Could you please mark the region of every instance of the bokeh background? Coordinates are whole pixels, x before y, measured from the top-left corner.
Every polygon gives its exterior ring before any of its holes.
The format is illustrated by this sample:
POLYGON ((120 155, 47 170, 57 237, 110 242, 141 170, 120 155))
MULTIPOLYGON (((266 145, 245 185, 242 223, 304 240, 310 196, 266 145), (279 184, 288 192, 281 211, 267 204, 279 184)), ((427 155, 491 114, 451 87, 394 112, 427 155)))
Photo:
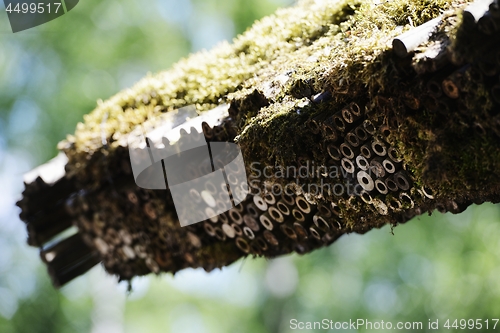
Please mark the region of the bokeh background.
POLYGON ((53 289, 36 250, 27 246, 24 225, 18 218, 19 209, 15 205, 23 189, 22 174, 56 155, 56 143, 73 131, 77 122, 96 105, 97 99, 105 99, 144 76, 167 68, 178 59, 241 33, 255 20, 271 13, 278 7, 291 5, 292 0, 153 0, 147 1, 107 0, 103 1, 81 1, 75 9, 55 21, 20 33, 12 34, 3 5, 0 9, 0 332, 90 332, 94 333, 153 332, 213 333, 236 332, 290 332, 290 320, 319 321, 325 318, 341 321, 358 319, 394 321, 420 321, 453 319, 500 318, 500 208, 489 204, 470 208, 461 215, 439 214, 417 218, 392 230, 388 227, 361 235, 345 236, 329 247, 304 256, 293 255, 273 260, 246 258, 229 267, 208 274, 201 270, 186 270, 176 275, 150 276, 133 280, 133 293, 127 294, 127 286, 106 275, 100 266, 60 290, 53 289))

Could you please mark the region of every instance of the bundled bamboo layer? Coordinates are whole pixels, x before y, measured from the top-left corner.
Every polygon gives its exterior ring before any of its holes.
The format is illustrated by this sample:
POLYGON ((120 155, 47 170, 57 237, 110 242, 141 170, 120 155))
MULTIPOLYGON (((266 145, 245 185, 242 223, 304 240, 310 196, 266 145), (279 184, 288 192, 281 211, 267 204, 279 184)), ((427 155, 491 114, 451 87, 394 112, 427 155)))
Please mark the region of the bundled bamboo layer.
MULTIPOLYGON (((187 267, 202 267, 209 270, 229 264, 246 255, 273 257, 293 252, 305 253, 329 244, 348 232, 362 233, 387 224, 396 225, 428 211, 460 213, 472 203, 499 202, 500 180, 495 171, 500 167, 500 37, 495 32, 500 22, 497 1, 480 1, 467 5, 460 1, 417 2, 399 0, 376 5, 370 1, 303 2, 256 24, 252 29, 229 44, 182 62, 173 70, 145 80, 132 88, 99 105, 60 147, 70 160, 57 159, 55 168, 34 171, 26 181, 21 217, 27 223, 30 244, 39 247, 56 285, 62 285, 102 261, 106 270, 125 279, 154 272, 175 272, 187 267), (249 186, 250 193, 236 206, 216 194, 221 184, 206 183, 203 192, 193 189, 188 195, 194 206, 208 197, 220 214, 182 229, 180 225, 170 189, 146 190, 135 185, 130 163, 129 148, 147 153, 148 146, 130 147, 127 137, 138 123, 154 126, 156 115, 193 103, 201 114, 210 118, 197 133, 189 119, 181 124, 179 145, 194 139, 209 142, 236 142, 241 148, 247 169, 248 185, 237 180, 243 169, 226 178, 232 189, 249 186), (52 238, 74 224, 79 233, 47 247, 52 238), (230 106, 225 118, 210 109, 225 102, 230 106), (410 28, 407 19, 420 26, 410 28)), ((201 161, 198 167, 186 166, 186 172, 193 178, 210 173, 210 161, 201 161)))

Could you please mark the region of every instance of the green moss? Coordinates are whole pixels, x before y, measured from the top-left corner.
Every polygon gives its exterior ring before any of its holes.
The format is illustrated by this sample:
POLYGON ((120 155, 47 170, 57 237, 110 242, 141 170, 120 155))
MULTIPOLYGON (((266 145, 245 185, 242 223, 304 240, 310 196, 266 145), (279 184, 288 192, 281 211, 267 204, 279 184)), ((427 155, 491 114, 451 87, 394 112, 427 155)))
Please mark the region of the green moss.
MULTIPOLYGON (((230 44, 224 42, 209 52, 203 51, 180 61, 169 71, 146 77, 133 87, 122 92, 104 102, 100 101, 96 109, 84 119, 84 123, 78 125, 75 135, 67 138, 72 148, 66 150, 69 155, 83 151, 95 151, 101 147, 101 126, 108 140, 115 142, 132 129, 135 124, 142 122, 156 112, 164 112, 194 103, 200 112, 212 108, 222 100, 230 99, 229 93, 239 90, 244 86, 253 86, 274 75, 282 68, 300 68, 309 82, 318 90, 328 82, 334 85, 351 85, 354 77, 361 75, 361 85, 368 85, 373 78, 371 71, 359 71, 372 61, 380 51, 388 48, 387 43, 396 32, 391 33, 399 25, 408 25, 410 19, 416 25, 437 15, 439 11, 450 6, 451 1, 392 1, 377 5, 370 1, 343 0, 317 3, 313 1, 302 1, 295 7, 280 10, 274 15, 264 18, 230 44), (302 66, 297 66, 311 56, 310 62, 302 66), (106 114, 108 121, 102 126, 106 114), (340 73, 336 72, 339 68, 343 69, 340 73)), ((285 90, 279 94, 283 97, 289 92, 285 90)))
POLYGON ((258 73, 266 72, 270 63, 285 53, 293 53, 298 49, 313 42, 329 30, 331 25, 339 22, 345 18, 344 8, 349 9, 349 1, 337 1, 320 7, 316 5, 317 10, 303 10, 311 4, 303 1, 298 7, 279 10, 276 14, 263 19, 242 35, 236 38, 231 45, 225 41, 209 52, 202 51, 178 62, 171 70, 146 77, 130 89, 125 90, 105 102, 99 101, 96 109, 84 118, 84 123, 78 124, 75 136, 68 137, 67 150, 70 157, 82 151, 95 151, 101 147, 100 130, 105 114, 109 120, 102 127, 108 140, 117 141, 125 134, 129 133, 135 124, 143 122, 154 113, 163 112, 194 104, 200 112, 213 108, 230 93, 242 88, 243 83, 258 73), (155 107, 153 111, 142 108, 150 105, 155 107))

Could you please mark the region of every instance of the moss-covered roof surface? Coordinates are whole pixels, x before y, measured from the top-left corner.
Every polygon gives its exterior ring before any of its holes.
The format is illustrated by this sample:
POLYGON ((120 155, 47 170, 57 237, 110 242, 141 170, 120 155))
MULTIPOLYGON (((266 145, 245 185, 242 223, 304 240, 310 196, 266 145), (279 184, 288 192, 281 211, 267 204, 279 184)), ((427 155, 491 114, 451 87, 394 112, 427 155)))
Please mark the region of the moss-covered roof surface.
MULTIPOLYGON (((334 96, 339 106, 351 95, 360 89, 368 88, 371 93, 384 92, 386 72, 391 70, 380 55, 391 48, 391 40, 402 32, 427 21, 447 10, 463 7, 464 1, 401 1, 340 1, 302 1, 296 6, 279 10, 274 14, 257 22, 245 33, 235 38, 231 45, 225 41, 210 51, 202 51, 178 62, 170 70, 146 77, 131 88, 123 91, 105 101, 99 101, 96 109, 84 117, 84 122, 78 125, 74 136, 68 136, 68 144, 61 145, 70 157, 72 163, 82 162, 81 153, 86 156, 101 149, 103 132, 111 144, 108 149, 116 147, 121 137, 129 132, 136 126, 155 114, 194 104, 200 112, 208 110, 223 102, 240 98, 259 88, 271 102, 279 103, 285 99, 296 100, 327 89, 336 91, 334 96)), ((271 123, 272 119, 288 111, 277 106, 275 111, 271 108, 260 110, 259 114, 246 113, 242 133, 250 132, 256 123, 271 123)), ((79 168, 85 168, 84 161, 79 168)))
MULTIPOLYGON (((486 8, 479 17, 462 14, 471 1, 409 1, 306 0, 257 22, 230 44, 225 42, 211 50, 198 53, 180 61, 169 70, 146 78, 98 105, 59 147, 67 154, 66 181, 72 183, 73 193, 66 201, 86 243, 100 252, 107 270, 126 279, 153 271, 175 272, 186 267, 203 267, 208 270, 226 265, 247 254, 271 257, 292 252, 304 253, 331 243, 344 234, 354 232, 362 233, 386 224, 397 225, 425 212, 435 210, 459 213, 473 202, 500 201, 500 83, 500 34, 491 32, 500 25, 498 2, 489 13, 487 1, 476 2, 486 8), (169 192, 141 190, 131 180, 127 136, 137 125, 154 121, 156 115, 194 104, 199 114, 206 113, 220 104, 229 104, 229 116, 216 126, 205 128, 208 141, 235 141, 241 148, 247 169, 252 193, 243 203, 211 220, 181 228, 169 192), (282 176, 277 171, 264 178, 263 169, 312 167, 317 171, 297 176, 282 176), (293 184, 291 195, 273 195, 271 188, 293 184), (354 193, 336 193, 336 186, 362 189, 354 193), (409 49, 402 53, 392 50, 396 39, 409 49), (326 184, 326 190, 318 192, 318 188, 326 184), (421 33, 427 25, 430 32, 421 33)), ((36 190, 22 204, 25 221, 37 213, 29 206, 36 190)), ((33 235, 54 230, 32 227, 33 235)))

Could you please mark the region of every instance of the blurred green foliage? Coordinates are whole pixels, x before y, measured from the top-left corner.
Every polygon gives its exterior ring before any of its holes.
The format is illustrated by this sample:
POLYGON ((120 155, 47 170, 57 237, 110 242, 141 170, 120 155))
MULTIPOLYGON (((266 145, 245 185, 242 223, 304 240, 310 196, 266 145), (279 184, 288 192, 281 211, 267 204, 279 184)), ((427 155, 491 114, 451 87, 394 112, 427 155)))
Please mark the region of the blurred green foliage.
POLYGON ((35 250, 25 244, 25 231, 14 205, 22 190, 22 173, 54 156, 57 142, 73 131, 77 122, 96 105, 96 99, 104 99, 129 86, 148 73, 165 69, 178 59, 202 48, 209 48, 222 39, 229 39, 242 32, 255 20, 271 13, 279 6, 287 5, 287 1, 267 0, 153 1, 110 0, 103 2, 82 1, 67 15, 34 29, 12 35, 4 9, 0 12, 0 180, 3 190, 0 194, 0 332, 290 332, 290 319, 302 321, 320 321, 325 318, 340 321, 359 319, 394 321, 422 321, 425 328, 428 320, 500 318, 500 242, 499 209, 493 205, 473 206, 461 215, 423 216, 394 229, 394 237, 388 227, 361 235, 347 235, 329 247, 305 256, 294 255, 270 261, 248 258, 222 270, 208 274, 199 270, 186 270, 174 276, 147 277, 134 280, 132 293, 127 295, 125 285, 118 285, 98 267, 59 291, 53 289, 35 250))

